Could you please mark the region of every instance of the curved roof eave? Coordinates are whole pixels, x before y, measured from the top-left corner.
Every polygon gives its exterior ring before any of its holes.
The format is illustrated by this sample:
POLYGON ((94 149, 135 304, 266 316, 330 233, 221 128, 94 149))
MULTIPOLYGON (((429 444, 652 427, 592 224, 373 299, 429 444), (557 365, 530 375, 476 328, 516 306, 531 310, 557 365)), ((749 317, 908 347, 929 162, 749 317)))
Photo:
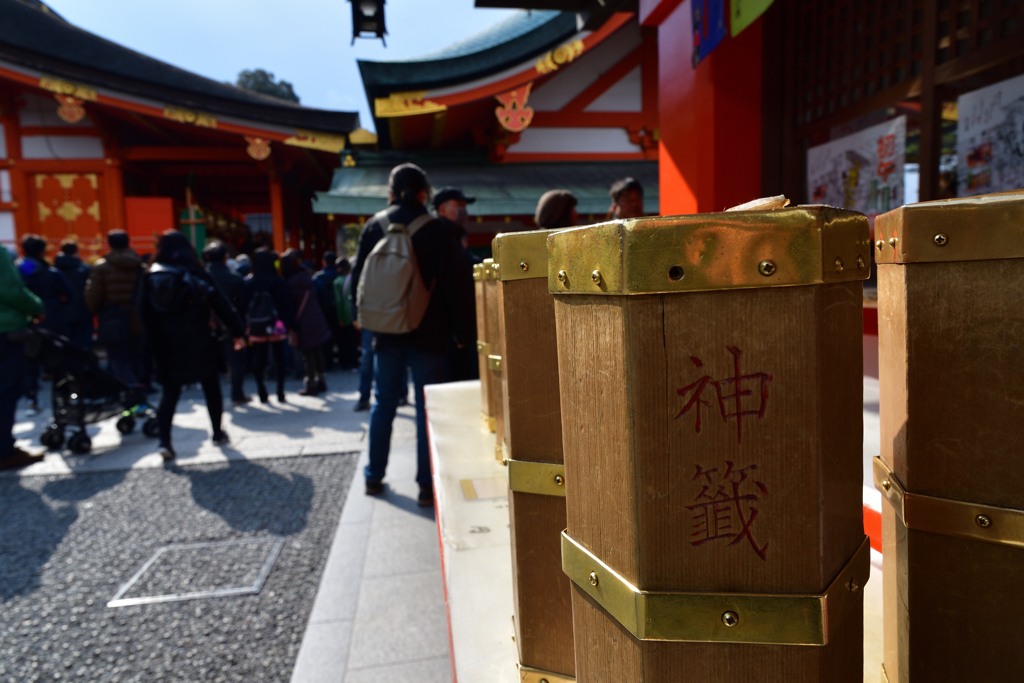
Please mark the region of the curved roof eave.
POLYGON ((373 61, 359 60, 358 64, 365 89, 371 98, 388 92, 432 89, 486 77, 541 54, 558 45, 577 33, 577 21, 575 12, 524 12, 466 40, 417 59, 396 61, 373 61))
POLYGON ((70 24, 55 14, 18 0, 0 0, 0 57, 22 66, 140 96, 168 100, 172 103, 257 121, 317 129, 326 132, 350 132, 359 126, 358 112, 337 112, 310 108, 209 79, 126 48, 70 24))

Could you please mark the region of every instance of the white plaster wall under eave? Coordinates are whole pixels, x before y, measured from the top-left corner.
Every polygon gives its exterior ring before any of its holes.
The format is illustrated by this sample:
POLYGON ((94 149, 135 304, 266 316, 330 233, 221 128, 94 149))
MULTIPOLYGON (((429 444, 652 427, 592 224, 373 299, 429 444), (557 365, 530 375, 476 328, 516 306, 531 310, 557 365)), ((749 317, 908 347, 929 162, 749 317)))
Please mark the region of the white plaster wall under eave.
POLYGON ((50 136, 22 136, 21 140, 22 150, 22 159, 104 159, 104 149, 101 139, 97 137, 80 137, 50 136))
POLYGON ((5 130, 4 124, 0 123, 0 159, 7 159, 6 131, 5 130))
POLYGON ((583 111, 590 112, 643 112, 642 91, 642 79, 641 68, 639 64, 587 106, 583 111))
POLYGON ((629 141, 629 132, 625 128, 583 127, 576 128, 530 127, 521 133, 520 142, 509 147, 509 153, 569 153, 573 154, 586 153, 635 153, 642 152, 642 147, 629 141))

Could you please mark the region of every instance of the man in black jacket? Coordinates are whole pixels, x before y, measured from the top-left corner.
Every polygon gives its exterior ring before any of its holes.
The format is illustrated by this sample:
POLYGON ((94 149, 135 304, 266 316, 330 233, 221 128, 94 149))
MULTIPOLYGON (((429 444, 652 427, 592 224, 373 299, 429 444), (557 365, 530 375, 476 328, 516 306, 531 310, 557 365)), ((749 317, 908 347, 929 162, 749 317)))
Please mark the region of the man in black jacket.
MULTIPOLYGON (((425 506, 433 503, 423 390, 424 385, 445 382, 445 358, 449 340, 454 337, 461 347, 473 344, 473 321, 475 313, 458 294, 466 287, 460 280, 469 277, 471 287, 471 274, 458 266, 462 258, 460 246, 449 231, 438 220, 430 220, 412 236, 412 245, 423 282, 432 293, 426 312, 418 328, 406 334, 374 334, 376 402, 371 413, 369 436, 369 463, 364 472, 367 494, 376 495, 383 491, 383 479, 389 455, 392 425, 400 399, 405 395, 408 369, 412 371, 416 402, 418 484, 420 488, 418 503, 425 506)), ((367 222, 362 233, 353 278, 358 282, 367 258, 390 224, 397 223, 407 226, 426 212, 425 203, 429 194, 429 183, 423 170, 413 164, 403 164, 392 169, 389 181, 389 207, 367 222)))
POLYGON ((65 310, 65 318, 68 328, 68 337, 78 346, 88 350, 92 350, 94 329, 93 320, 94 316, 85 303, 84 292, 91 268, 83 263, 78 254, 78 245, 70 238, 61 243, 61 253, 55 258, 54 267, 64 275, 72 289, 73 297, 65 310))
MULTIPOLYGON (((241 277, 231 272, 226 264, 227 250, 221 241, 212 241, 203 250, 203 257, 207 264, 207 270, 218 288, 222 292, 241 319, 244 319, 243 303, 244 297, 244 283, 241 277)), ((248 403, 249 399, 244 393, 243 383, 248 364, 248 349, 235 350, 231 336, 225 335, 221 342, 223 354, 230 373, 231 399, 234 404, 248 403)))

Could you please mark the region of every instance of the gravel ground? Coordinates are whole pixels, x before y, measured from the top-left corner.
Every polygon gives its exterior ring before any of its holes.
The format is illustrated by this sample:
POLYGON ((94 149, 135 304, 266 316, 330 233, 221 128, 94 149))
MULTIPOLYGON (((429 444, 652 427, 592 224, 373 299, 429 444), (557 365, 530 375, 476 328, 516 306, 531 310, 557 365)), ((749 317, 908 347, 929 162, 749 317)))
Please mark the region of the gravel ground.
POLYGON ((74 476, 0 479, 0 681, 288 681, 295 661, 356 462, 355 453, 145 470, 93 473, 74 476), (109 608, 105 604, 161 547, 170 546, 125 597, 132 597, 251 585, 278 538, 286 540, 260 594, 109 608), (255 538, 262 543, 224 545, 202 550, 177 545, 255 538))

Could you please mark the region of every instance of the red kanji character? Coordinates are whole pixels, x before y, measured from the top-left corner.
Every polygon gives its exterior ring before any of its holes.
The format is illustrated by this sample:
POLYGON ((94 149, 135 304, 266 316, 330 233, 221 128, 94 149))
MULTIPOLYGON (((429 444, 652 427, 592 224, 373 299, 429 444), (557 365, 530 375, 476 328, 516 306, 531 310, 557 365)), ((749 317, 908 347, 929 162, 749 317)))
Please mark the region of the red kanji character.
MULTIPOLYGON (((736 545, 745 537, 755 552, 762 560, 766 560, 767 543, 759 547, 753 536, 752 527, 760 511, 752 504, 761 500, 756 493, 741 493, 741 487, 748 478, 748 471, 758 469, 756 465, 736 469, 731 461, 726 461, 727 470, 716 485, 711 475, 718 473, 718 468, 706 470, 697 464, 697 471, 691 481, 704 477, 708 484, 702 484, 702 491, 696 496, 694 504, 685 507, 694 512, 691 545, 698 546, 710 541, 721 539, 732 539, 727 545, 736 545), (734 532, 732 516, 735 511, 740 529, 734 532), (718 489, 710 495, 712 486, 718 489), (744 500, 748 506, 744 511, 744 500)), ((750 481, 756 485, 762 493, 767 494, 767 486, 751 478, 750 481)))

